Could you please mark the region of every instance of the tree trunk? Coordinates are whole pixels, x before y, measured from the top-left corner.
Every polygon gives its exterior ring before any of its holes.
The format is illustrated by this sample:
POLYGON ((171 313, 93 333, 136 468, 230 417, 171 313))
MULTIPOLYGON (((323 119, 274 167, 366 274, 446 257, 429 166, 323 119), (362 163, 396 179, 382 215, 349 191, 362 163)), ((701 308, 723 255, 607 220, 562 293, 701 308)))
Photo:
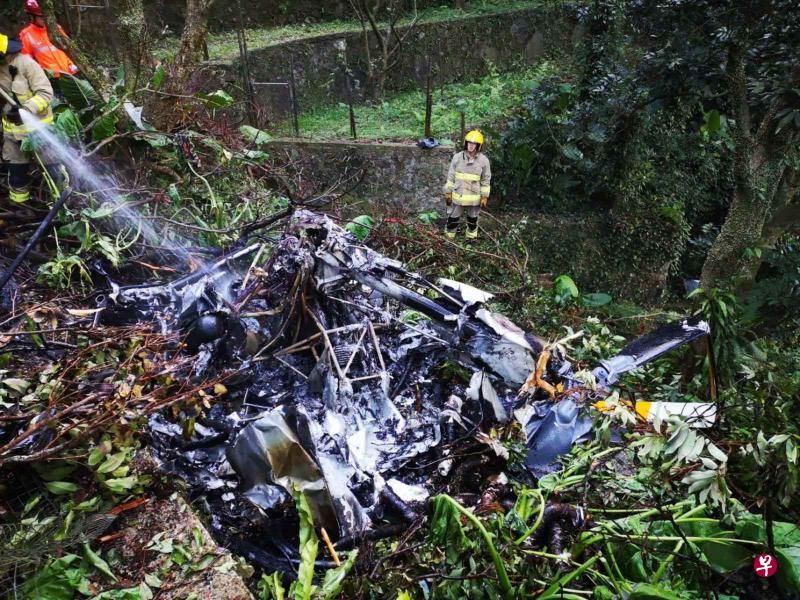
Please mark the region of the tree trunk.
POLYGON ((143 80, 147 79, 153 61, 149 51, 149 46, 147 27, 142 0, 113 0, 108 7, 114 16, 113 20, 117 41, 114 45, 118 53, 117 57, 124 69, 125 86, 127 91, 132 92, 140 87, 143 80))
POLYGON ((757 148, 757 142, 753 136, 747 92, 747 83, 745 69, 745 51, 743 46, 736 46, 729 51, 728 66, 731 95, 737 125, 733 131, 735 147, 733 164, 735 185, 731 204, 725 221, 706 258, 701 275, 701 286, 707 289, 716 286, 736 276, 749 275, 749 262, 745 250, 758 246, 771 200, 760 197, 755 188, 756 161, 760 162, 767 152, 762 148, 757 148))
POLYGON ((81 77, 87 80, 98 93, 106 100, 112 92, 111 86, 107 79, 93 64, 80 49, 74 41, 62 35, 58 29, 55 10, 53 4, 53 0, 41 0, 41 3, 49 37, 55 44, 64 49, 79 69, 81 77))
POLYGON ((168 67, 163 90, 153 96, 147 104, 146 117, 157 129, 169 131, 178 126, 187 114, 179 109, 179 105, 187 94, 191 93, 191 81, 197 66, 204 58, 208 28, 208 18, 214 0, 187 0, 187 8, 185 22, 179 49, 175 57, 168 67))
POLYGON ((188 68, 192 68, 204 60, 208 27, 208 20, 210 9, 215 0, 187 0, 186 17, 179 50, 172 64, 173 71, 179 72, 188 68))

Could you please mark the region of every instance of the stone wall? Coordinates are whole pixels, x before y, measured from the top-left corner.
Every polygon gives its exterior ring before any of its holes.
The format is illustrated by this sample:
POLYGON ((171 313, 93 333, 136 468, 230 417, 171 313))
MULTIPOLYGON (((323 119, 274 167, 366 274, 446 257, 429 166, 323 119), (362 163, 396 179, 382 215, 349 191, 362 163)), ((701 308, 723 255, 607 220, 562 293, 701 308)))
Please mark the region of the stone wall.
POLYGON ((415 144, 389 143, 324 142, 288 140, 272 140, 265 148, 276 165, 287 164, 287 158, 296 163, 300 162, 308 173, 312 173, 316 189, 323 189, 337 182, 344 171, 355 175, 356 185, 348 185, 347 200, 368 205, 371 212, 382 214, 404 214, 443 207, 442 190, 453 149, 440 147, 428 150, 420 149, 415 144))
MULTIPOLYGON (((510 11, 503 13, 421 24, 413 28, 405 39, 405 49, 399 55, 386 80, 386 91, 401 91, 425 86, 430 66, 435 85, 474 80, 485 75, 493 68, 503 72, 521 63, 534 64, 545 56, 571 51, 581 32, 580 27, 561 9, 551 5, 510 11)), ((352 91, 355 102, 367 100, 374 92, 374 82, 369 82, 364 38, 360 32, 329 34, 264 48, 251 50, 249 60, 252 79, 257 82, 289 82, 292 61, 299 108, 322 104, 347 101, 348 91, 345 63, 352 74, 352 91)), ((370 36, 370 55, 374 58, 380 55, 376 42, 370 36)), ((240 64, 237 58, 230 67, 237 72, 240 64)), ((399 35, 404 35, 407 29, 399 28, 399 35)))
MULTIPOLYGON (((349 20, 355 18, 349 0, 240 0, 242 8, 241 16, 245 27, 254 28, 313 22, 320 22, 335 19, 349 20)), ((144 7, 148 22, 162 29, 166 27, 175 32, 180 32, 183 26, 185 15, 185 1, 167 0, 143 0, 144 7)), ((212 7, 209 22, 210 29, 217 32, 237 29, 239 14, 238 2, 234 0, 218 0, 212 7)), ((417 0, 418 9, 446 4, 444 0, 417 0)), ((411 0, 405 0, 405 9, 409 10, 412 6, 411 0)))

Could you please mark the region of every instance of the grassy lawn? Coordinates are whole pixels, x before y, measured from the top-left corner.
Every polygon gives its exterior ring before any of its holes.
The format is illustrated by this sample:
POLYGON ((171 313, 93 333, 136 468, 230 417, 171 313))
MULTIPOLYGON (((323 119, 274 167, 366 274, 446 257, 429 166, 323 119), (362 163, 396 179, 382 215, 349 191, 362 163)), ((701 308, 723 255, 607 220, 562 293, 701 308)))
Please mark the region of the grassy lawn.
MULTIPOLYGON (((298 24, 274 28, 246 29, 247 47, 253 49, 320 35, 340 32, 361 31, 361 24, 356 20, 349 21, 336 20, 318 23, 298 24)), ((464 10, 457 10, 447 7, 433 7, 418 11, 418 23, 426 23, 484 14, 493 14, 541 4, 544 0, 475 0, 467 5, 464 10)), ((236 31, 210 34, 208 42, 209 54, 210 59, 224 59, 238 56, 239 51, 236 31)), ((176 36, 158 40, 154 54, 159 59, 167 59, 177 51, 179 40, 176 36)), ((413 19, 409 16, 400 19, 399 25, 411 23, 413 19)))
MULTIPOLYGON (((432 134, 444 143, 452 136, 460 132, 460 111, 464 111, 467 128, 492 124, 509 117, 536 83, 545 77, 564 70, 553 62, 544 62, 534 66, 527 66, 517 71, 508 73, 493 73, 474 83, 460 84, 450 84, 433 91, 432 134)), ((425 92, 416 90, 390 97, 378 104, 355 106, 358 139, 403 140, 414 140, 424 136, 425 92)), ((301 136, 317 139, 346 139, 350 137, 348 107, 342 104, 309 110, 302 113, 299 120, 301 136)), ((273 133, 280 135, 290 135, 288 122, 273 133)))

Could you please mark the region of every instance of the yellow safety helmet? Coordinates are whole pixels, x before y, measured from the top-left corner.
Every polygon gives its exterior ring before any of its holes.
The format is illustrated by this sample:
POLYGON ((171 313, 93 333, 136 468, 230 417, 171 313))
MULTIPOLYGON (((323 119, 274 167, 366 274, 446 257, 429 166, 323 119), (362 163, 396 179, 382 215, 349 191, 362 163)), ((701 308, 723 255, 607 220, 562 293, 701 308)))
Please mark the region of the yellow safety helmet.
POLYGON ((10 38, 4 34, 0 34, 0 58, 10 53, 19 53, 22 49, 22 45, 20 41, 16 39, 10 38))
POLYGON ((472 130, 466 134, 465 138, 465 142, 472 142, 476 143, 480 146, 482 146, 484 142, 484 136, 480 131, 476 129, 477 130, 472 130))

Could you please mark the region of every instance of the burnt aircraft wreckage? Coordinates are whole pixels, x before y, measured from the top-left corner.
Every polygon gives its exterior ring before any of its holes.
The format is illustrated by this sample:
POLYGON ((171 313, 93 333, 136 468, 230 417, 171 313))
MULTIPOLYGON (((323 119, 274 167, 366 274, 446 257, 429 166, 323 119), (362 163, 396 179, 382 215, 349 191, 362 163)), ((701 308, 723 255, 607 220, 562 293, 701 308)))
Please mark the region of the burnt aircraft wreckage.
MULTIPOLYGON (((301 210, 292 214, 266 266, 239 276, 232 268, 233 260, 262 251, 261 244, 245 247, 199 272, 164 285, 118 288, 99 299, 107 322, 151 321, 166 331, 183 330, 186 351, 197 354, 195 377, 218 376, 228 389, 228 399, 199 416, 189 439, 181 425, 160 414, 150 419, 153 446, 163 469, 186 480, 194 500, 207 508, 213 527, 226 544, 264 568, 290 570, 297 553, 288 541, 296 527, 290 507, 292 489, 304 491, 316 522, 342 547, 380 531, 398 533, 419 513, 430 493, 443 489, 455 478, 473 478, 476 464, 460 458, 459 449, 486 441, 482 426, 519 420, 527 436, 527 468, 537 477, 558 468, 557 458, 591 433, 590 405, 600 406, 620 376, 673 348, 710 333, 706 322, 684 319, 632 342, 618 356, 602 362, 593 370, 594 385, 589 389, 554 345, 523 330, 488 307, 491 294, 448 279, 432 282, 365 246, 324 215, 301 210), (469 383, 446 374, 455 368, 469 373, 469 383)), ((713 403, 690 407, 663 406, 705 427, 714 420, 713 403)), ((497 472, 503 471, 503 448, 496 446, 497 472)))

